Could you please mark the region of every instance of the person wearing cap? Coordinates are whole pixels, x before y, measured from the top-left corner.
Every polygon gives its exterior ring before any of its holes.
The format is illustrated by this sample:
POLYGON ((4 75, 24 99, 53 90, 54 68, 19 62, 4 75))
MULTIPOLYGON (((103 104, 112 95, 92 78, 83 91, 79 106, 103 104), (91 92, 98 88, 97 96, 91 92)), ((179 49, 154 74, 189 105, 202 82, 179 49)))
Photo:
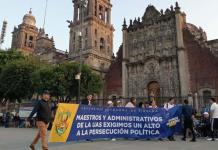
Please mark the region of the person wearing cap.
POLYGON ((49 91, 45 90, 42 95, 42 99, 37 101, 36 106, 35 104, 34 108, 28 118, 29 121, 36 113, 36 116, 37 120, 36 124, 39 130, 37 133, 37 134, 29 147, 32 149, 30 150, 35 150, 35 143, 36 145, 38 141, 41 137, 42 149, 43 150, 48 150, 48 145, 46 135, 47 137, 47 131, 48 125, 51 120, 52 116, 51 115, 51 109, 49 105, 50 95, 49 91))
POLYGON ((202 116, 202 119, 200 121, 200 129, 204 137, 208 137, 209 136, 211 132, 210 127, 211 126, 210 123, 210 117, 208 112, 204 112, 202 116))

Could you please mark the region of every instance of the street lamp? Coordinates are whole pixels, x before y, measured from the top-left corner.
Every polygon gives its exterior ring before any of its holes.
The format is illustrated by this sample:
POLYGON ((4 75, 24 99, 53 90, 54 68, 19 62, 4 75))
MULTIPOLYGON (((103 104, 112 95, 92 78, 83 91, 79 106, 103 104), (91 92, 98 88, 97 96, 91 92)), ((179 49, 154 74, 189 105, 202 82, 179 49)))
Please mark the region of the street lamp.
POLYGON ((75 77, 76 80, 78 80, 78 100, 80 99, 81 87, 81 74, 82 76, 81 70, 82 56, 82 52, 84 48, 83 39, 83 32, 84 16, 84 10, 86 10, 88 4, 88 0, 79 0, 78 3, 80 10, 80 16, 79 14, 80 18, 79 17, 80 21, 80 32, 78 33, 80 46, 79 47, 79 69, 78 73, 75 77))

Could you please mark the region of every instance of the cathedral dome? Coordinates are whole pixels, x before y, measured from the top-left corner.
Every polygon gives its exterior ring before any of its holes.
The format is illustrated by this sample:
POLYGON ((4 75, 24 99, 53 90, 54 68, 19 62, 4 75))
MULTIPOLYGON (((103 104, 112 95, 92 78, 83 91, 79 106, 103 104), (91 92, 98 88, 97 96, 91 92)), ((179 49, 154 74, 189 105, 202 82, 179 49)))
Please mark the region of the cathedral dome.
POLYGON ((32 11, 30 10, 28 14, 26 14, 23 18, 23 23, 29 25, 35 26, 36 22, 36 20, 34 16, 32 15, 32 11))
POLYGON ((192 35, 194 35, 196 39, 200 40, 207 41, 207 36, 205 31, 200 27, 199 28, 193 24, 189 23, 187 23, 186 26, 186 28, 190 31, 192 35))

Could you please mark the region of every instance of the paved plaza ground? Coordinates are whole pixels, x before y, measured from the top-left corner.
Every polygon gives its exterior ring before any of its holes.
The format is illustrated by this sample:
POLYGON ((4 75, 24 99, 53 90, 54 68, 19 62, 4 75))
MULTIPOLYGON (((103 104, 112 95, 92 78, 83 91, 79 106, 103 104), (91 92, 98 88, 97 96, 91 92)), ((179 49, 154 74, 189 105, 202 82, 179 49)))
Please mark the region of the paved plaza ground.
MULTIPOLYGON (((83 142, 75 143, 76 142, 68 143, 50 143, 49 146, 49 150, 147 150, 182 150, 217 150, 218 148, 218 141, 213 142, 204 140, 205 139, 197 139, 199 140, 195 143, 187 142, 180 141, 180 137, 177 137, 177 141, 175 142, 163 141, 150 141, 136 140, 138 141, 133 140, 129 140, 105 141, 83 142)), ((0 128, 0 150, 28 150, 28 146, 32 139, 34 135, 36 130, 34 129, 17 129, 11 128, 7 129, 3 128, 0 128)), ((38 144, 36 149, 40 150, 41 149, 40 144, 38 144)))

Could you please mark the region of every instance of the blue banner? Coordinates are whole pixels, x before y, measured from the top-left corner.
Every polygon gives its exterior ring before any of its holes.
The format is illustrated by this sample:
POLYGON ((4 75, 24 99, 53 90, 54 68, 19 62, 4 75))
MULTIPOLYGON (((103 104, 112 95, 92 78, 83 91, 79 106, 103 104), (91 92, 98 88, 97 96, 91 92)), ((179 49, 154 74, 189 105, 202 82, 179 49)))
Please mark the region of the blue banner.
POLYGON ((150 108, 146 109, 133 108, 113 107, 109 108, 105 107, 99 107, 79 105, 74 115, 69 133, 65 141, 73 141, 89 139, 94 139, 117 138, 135 138, 140 139, 163 138, 167 137, 171 135, 175 132, 179 132, 181 128, 181 107, 177 106, 167 111, 163 108, 151 109, 150 108))

